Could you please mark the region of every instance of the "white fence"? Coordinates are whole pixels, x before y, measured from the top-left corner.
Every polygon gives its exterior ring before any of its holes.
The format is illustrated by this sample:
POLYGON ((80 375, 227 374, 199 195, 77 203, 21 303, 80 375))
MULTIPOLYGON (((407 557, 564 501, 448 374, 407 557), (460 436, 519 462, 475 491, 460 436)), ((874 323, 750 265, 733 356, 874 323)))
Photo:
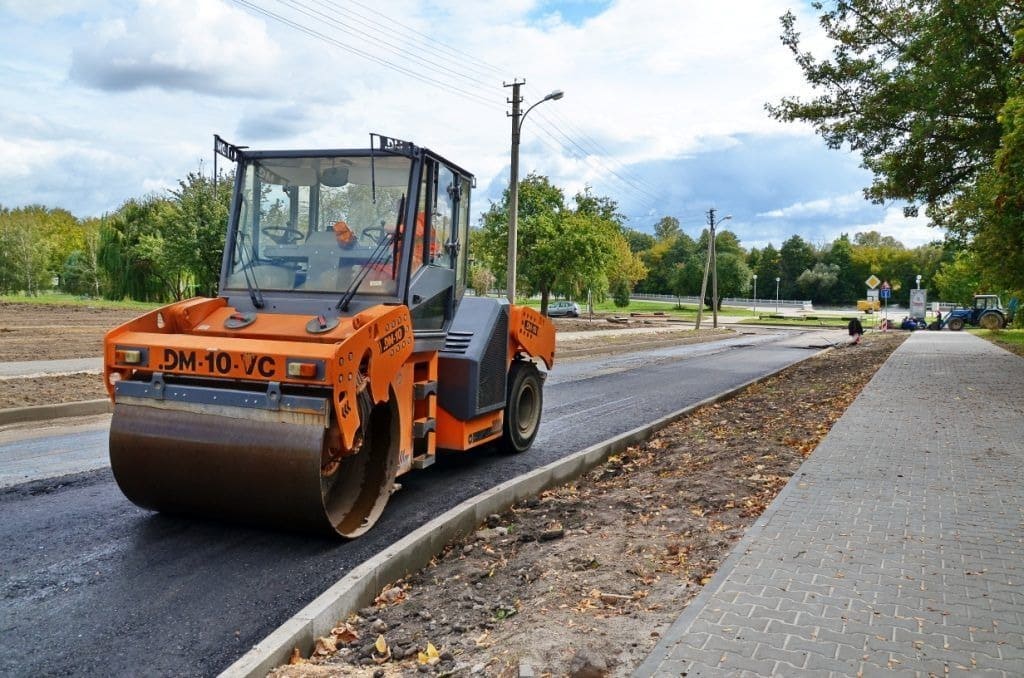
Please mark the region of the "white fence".
MULTIPOLYGON (((721 300, 723 305, 747 307, 762 309, 767 312, 776 308, 785 309, 813 310, 812 300, 786 300, 742 298, 726 297, 721 300)), ((638 300, 662 301, 676 303, 700 304, 700 299, 696 296, 685 296, 679 297, 672 295, 633 293, 630 298, 638 300)))

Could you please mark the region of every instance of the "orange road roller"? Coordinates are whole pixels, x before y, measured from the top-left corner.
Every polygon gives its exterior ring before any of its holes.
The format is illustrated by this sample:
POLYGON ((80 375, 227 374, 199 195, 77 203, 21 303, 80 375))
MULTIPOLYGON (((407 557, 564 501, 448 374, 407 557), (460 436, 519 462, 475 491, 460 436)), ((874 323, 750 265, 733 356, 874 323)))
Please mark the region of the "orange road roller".
POLYGON ((218 297, 191 299, 162 307, 108 332, 104 342, 104 378, 114 405, 109 444, 112 471, 125 497, 142 507, 158 511, 224 518, 280 527, 328 531, 351 539, 370 529, 381 514, 400 474, 432 464, 438 449, 460 451, 496 444, 513 454, 529 449, 540 427, 544 376, 554 363, 555 335, 551 322, 534 310, 499 299, 466 295, 472 174, 430 150, 394 138, 372 135, 369 149, 255 151, 215 139, 217 153, 237 164, 218 297))

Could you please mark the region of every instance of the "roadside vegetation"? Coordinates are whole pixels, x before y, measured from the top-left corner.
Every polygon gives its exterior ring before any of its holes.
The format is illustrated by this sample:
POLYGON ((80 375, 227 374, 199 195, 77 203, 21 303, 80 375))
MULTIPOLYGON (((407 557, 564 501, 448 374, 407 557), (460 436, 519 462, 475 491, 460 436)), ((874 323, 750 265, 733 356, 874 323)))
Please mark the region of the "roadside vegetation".
POLYGON ((1024 329, 1011 329, 995 330, 973 329, 970 332, 1024 358, 1024 329))
POLYGON ((144 311, 158 307, 160 303, 128 300, 113 300, 95 297, 56 292, 47 292, 34 295, 21 294, 0 294, 0 303, 64 306, 81 306, 105 309, 130 309, 144 311))

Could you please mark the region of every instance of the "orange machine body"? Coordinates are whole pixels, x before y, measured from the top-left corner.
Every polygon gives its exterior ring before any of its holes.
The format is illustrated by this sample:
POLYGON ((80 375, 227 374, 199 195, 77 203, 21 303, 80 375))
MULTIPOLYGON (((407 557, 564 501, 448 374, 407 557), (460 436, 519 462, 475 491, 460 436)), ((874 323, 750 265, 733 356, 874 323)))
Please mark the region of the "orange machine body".
MULTIPOLYGON (((351 317, 341 317, 335 329, 312 335, 306 329, 310 316, 262 313, 243 328, 230 329, 229 322, 240 315, 222 298, 194 298, 157 309, 109 331, 104 342, 105 382, 109 394, 116 402, 115 385, 119 380, 137 379, 153 373, 226 381, 250 387, 275 381, 285 388, 329 392, 341 455, 355 448, 360 424, 356 402, 360 387, 368 388, 373 403, 383 403, 393 398, 398 407, 400 444, 399 474, 412 469, 414 454, 421 465, 427 465, 438 448, 461 451, 472 449, 494 441, 502 435, 503 410, 462 421, 438 406, 434 394, 417 399, 415 386, 439 381, 437 351, 414 351, 414 336, 407 307, 378 305, 351 317), (413 432, 416 422, 436 421, 434 430, 427 432, 422 450, 414 450, 413 432)), ((555 335, 552 323, 530 307, 511 306, 506 370, 517 356, 537 357, 550 370, 554 365, 555 335)))

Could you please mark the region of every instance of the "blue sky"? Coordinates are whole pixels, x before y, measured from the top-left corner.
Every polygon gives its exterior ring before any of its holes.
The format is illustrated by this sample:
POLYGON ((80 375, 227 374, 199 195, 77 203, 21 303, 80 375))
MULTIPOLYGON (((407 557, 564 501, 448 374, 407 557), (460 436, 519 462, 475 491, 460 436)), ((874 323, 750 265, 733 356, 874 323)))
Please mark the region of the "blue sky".
POLYGON ((504 82, 522 78, 527 107, 555 88, 565 90, 565 98, 538 106, 524 122, 521 169, 547 175, 570 195, 586 186, 618 201, 631 226, 648 232, 661 216, 676 216, 691 235, 699 233, 709 206, 734 216, 729 226, 747 247, 781 242, 795 232, 813 243, 829 242, 840 234, 875 229, 913 246, 942 237, 921 218, 904 219, 901 205, 871 205, 860 196, 869 179, 854 154, 828 150, 808 127, 777 123, 764 114, 763 103, 808 91, 779 37, 778 17, 792 5, 811 48, 826 50, 807 7, 797 0, 744 0, 741 4, 670 0, 515 0, 472 4, 459 0, 161 0, 0 0, 0 204, 10 207, 39 202, 88 217, 116 209, 127 198, 164 191, 201 164, 210 168, 213 133, 255 148, 363 147, 371 130, 411 140, 434 149, 478 174, 475 211, 482 212, 508 182, 509 126, 504 82))

